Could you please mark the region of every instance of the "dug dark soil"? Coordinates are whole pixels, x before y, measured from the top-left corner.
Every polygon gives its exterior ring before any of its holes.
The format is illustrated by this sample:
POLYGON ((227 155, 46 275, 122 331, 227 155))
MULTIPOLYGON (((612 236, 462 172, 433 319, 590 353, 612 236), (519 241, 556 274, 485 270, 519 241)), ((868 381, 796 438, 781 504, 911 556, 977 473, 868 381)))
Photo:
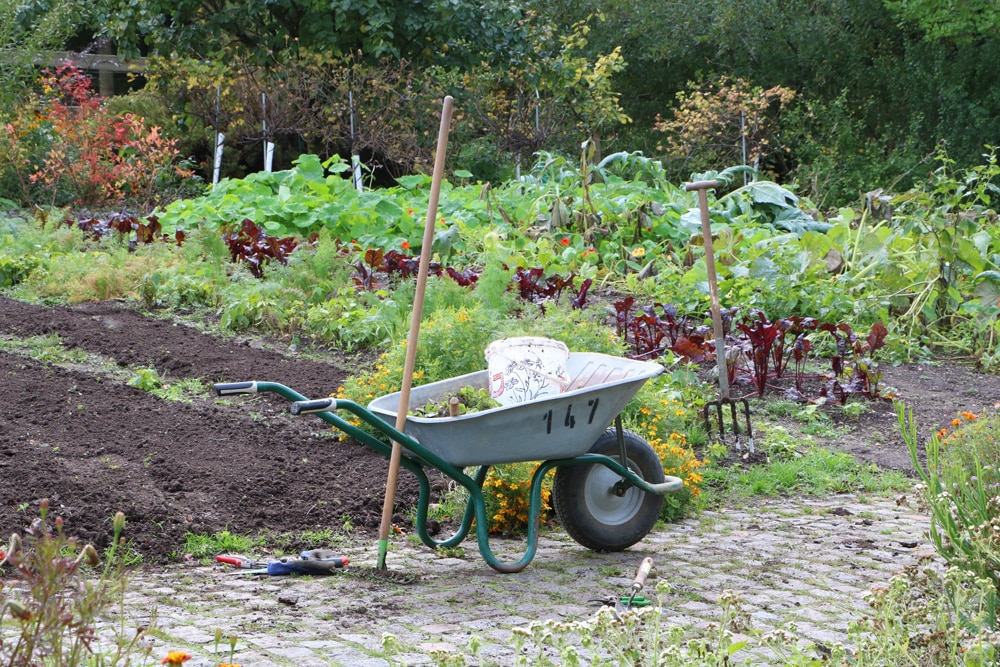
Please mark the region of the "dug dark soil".
MULTIPOLYGON (((0 535, 21 530, 38 514, 38 502, 45 497, 71 533, 102 548, 111 536, 111 517, 119 510, 127 514, 126 536, 149 563, 181 557, 186 533, 291 534, 309 530, 340 530, 348 523, 359 537, 375 535, 379 526, 388 465, 386 459, 359 443, 339 440, 325 423, 311 416, 291 417, 287 401, 272 394, 234 397, 224 402, 209 396, 185 402, 163 400, 97 369, 56 366, 11 353, 0 353, 0 535)), ((253 380, 279 382, 312 399, 329 395, 366 360, 330 350, 304 355, 284 347, 247 339, 217 338, 195 328, 114 302, 49 308, 0 297, 0 337, 58 336, 64 346, 106 358, 121 366, 153 368, 166 383, 196 377, 207 383, 253 380)), ((884 366, 884 383, 911 406, 923 434, 950 423, 960 411, 978 411, 1000 399, 1000 376, 978 373, 958 363, 884 366)), ((838 418, 846 428, 830 445, 888 469, 911 470, 909 456, 898 430, 892 403, 878 400, 859 418, 838 418)), ((394 522, 405 526, 417 496, 417 480, 404 470, 400 476, 394 522)), ((433 480, 439 490, 445 481, 433 480)))

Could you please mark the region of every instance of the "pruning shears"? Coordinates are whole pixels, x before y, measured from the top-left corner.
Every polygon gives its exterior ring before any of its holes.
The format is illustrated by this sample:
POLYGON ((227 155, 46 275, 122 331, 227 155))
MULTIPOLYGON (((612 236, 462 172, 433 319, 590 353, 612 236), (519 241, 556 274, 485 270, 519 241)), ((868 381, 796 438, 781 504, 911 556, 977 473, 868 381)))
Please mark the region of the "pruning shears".
POLYGON ((229 564, 241 569, 255 569, 266 568, 267 563, 263 562, 255 561, 234 556, 217 555, 216 560, 217 562, 229 564))
POLYGON ((282 558, 274 561, 266 562, 255 561, 233 556, 215 556, 218 562, 234 565, 241 570, 237 574, 255 575, 260 574, 275 576, 298 574, 306 575, 329 574, 338 569, 349 565, 349 559, 345 557, 334 557, 332 550, 322 549, 303 551, 298 558, 282 558))

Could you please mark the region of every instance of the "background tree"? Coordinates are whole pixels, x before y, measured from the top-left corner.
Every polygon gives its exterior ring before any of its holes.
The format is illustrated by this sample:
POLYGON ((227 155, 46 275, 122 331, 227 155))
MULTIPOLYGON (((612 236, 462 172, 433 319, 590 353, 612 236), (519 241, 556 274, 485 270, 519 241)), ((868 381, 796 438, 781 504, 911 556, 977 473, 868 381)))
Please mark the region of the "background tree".
POLYGON ((474 3, 448 0, 277 0, 271 3, 253 0, 97 0, 95 24, 117 44, 119 51, 126 54, 151 53, 208 56, 235 48, 264 65, 276 51, 306 49, 336 56, 360 52, 372 63, 388 57, 426 63, 444 60, 477 59, 479 51, 512 39, 506 33, 517 24, 519 5, 491 0, 474 3))
POLYGON ((1000 5, 994 0, 963 0, 963 2, 948 2, 941 0, 886 0, 885 5, 905 23, 913 23, 926 33, 926 39, 952 41, 967 43, 1000 36, 1000 5))
POLYGON ((83 14, 77 0, 54 0, 44 3, 39 0, 21 2, 9 0, 0 4, 0 57, 4 65, 0 68, 0 114, 11 109, 30 94, 32 84, 37 75, 36 59, 39 52, 61 47, 76 29, 76 22, 83 14))

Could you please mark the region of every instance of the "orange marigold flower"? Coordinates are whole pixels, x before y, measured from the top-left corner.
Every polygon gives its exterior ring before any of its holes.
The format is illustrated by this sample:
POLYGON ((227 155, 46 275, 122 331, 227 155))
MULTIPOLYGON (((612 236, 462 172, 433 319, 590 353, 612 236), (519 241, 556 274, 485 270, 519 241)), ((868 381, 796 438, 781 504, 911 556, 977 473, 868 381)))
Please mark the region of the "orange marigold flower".
POLYGON ((161 660, 161 664, 165 664, 174 667, 178 666, 191 659, 191 655, 183 651, 171 651, 161 660))
POLYGON ((401 244, 401 248, 404 250, 409 250, 411 246, 409 242, 404 240, 401 244))
POLYGON ((974 413, 969 411, 964 411, 960 413, 965 419, 971 421, 975 420, 978 416, 974 413))
POLYGON ((956 418, 952 420, 951 425, 952 427, 956 427, 960 425, 961 424, 961 420, 957 418, 956 418))

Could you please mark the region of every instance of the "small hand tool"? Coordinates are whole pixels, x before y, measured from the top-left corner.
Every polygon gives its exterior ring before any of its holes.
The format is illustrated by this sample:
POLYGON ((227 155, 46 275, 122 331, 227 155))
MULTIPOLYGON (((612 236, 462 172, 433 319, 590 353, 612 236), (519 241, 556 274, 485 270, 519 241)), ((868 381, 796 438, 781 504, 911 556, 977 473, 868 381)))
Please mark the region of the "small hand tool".
POLYGON ((611 595, 600 598, 591 598, 590 602, 597 602, 605 606, 615 607, 616 617, 636 607, 650 606, 653 602, 638 594, 644 586, 647 578, 651 571, 653 564, 652 558, 648 557, 642 561, 631 587, 631 592, 626 595, 611 595))
POLYGON ((294 574, 330 574, 333 570, 345 567, 349 564, 349 559, 345 557, 334 557, 334 551, 327 549, 316 549, 302 552, 299 558, 282 558, 274 561, 266 562, 255 561, 233 556, 217 556, 216 561, 233 565, 241 570, 238 574, 246 574, 250 575, 263 574, 274 576, 294 574))
POLYGON ((651 557, 647 557, 642 562, 639 568, 636 576, 632 584, 632 589, 627 602, 619 609, 616 605, 616 610, 620 612, 630 610, 635 602, 637 597, 637 593, 643 589, 646 580, 651 571, 653 565, 653 561, 651 557))
POLYGON ((233 565, 241 569, 257 569, 266 567, 267 563, 255 561, 236 556, 217 555, 216 558, 217 562, 233 565))

